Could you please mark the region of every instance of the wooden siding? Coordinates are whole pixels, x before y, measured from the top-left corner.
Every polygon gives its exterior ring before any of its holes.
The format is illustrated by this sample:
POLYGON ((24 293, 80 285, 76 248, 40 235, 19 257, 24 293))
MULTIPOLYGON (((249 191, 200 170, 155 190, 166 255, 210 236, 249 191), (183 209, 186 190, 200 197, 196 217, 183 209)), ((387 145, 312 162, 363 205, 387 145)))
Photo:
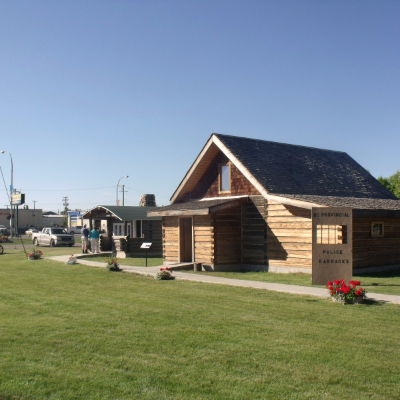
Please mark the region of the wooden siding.
POLYGON ((201 263, 210 265, 214 263, 214 235, 213 218, 209 215, 204 216, 194 216, 193 219, 194 250, 194 260, 201 263))
POLYGON ((218 212, 214 215, 215 237, 215 264, 237 264, 241 262, 241 206, 239 206, 218 212))
POLYGON ((392 218, 353 218, 353 269, 393 265, 400 264, 400 219, 392 218), (378 222, 384 224, 384 237, 371 237, 371 222, 378 222))
POLYGON ((277 202, 269 201, 267 209, 268 237, 267 245, 268 249, 269 266, 301 268, 312 268, 312 232, 311 211, 306 209, 281 204, 277 202))
POLYGON ((221 152, 219 152, 196 186, 191 192, 187 194, 185 200, 203 198, 220 197, 244 195, 261 195, 258 191, 238 169, 236 166, 231 163, 231 191, 219 193, 219 165, 228 163, 229 159, 221 152))
POLYGON ((241 218, 242 224, 241 242, 242 254, 242 263, 247 264, 251 264, 264 265, 268 264, 267 253, 267 234, 266 211, 266 200, 261 196, 252 196, 248 202, 242 206, 242 214, 241 218))
POLYGON ((164 261, 173 262, 179 262, 179 217, 164 217, 163 220, 162 232, 163 238, 163 257, 164 261))

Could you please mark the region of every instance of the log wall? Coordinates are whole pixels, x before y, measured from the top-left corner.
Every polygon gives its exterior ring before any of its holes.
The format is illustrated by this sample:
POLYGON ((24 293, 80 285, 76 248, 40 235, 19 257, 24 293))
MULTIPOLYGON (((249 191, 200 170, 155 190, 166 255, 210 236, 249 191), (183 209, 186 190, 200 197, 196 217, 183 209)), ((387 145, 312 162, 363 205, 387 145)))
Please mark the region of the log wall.
MULTIPOLYGON (((152 244, 151 248, 148 251, 148 255, 158 256, 162 256, 163 252, 162 233, 162 221, 144 220, 142 222, 142 234, 145 236, 141 240, 142 242, 145 241, 151 242, 152 244)), ((145 250, 141 250, 142 254, 145 250)))
POLYGON ((163 234, 163 257, 164 261, 169 262, 179 262, 179 217, 163 217, 162 236, 163 234))
POLYGON ((296 268, 312 269, 312 233, 311 210, 304 209, 292 206, 283 205, 277 202, 269 201, 267 211, 267 224, 268 222, 267 234, 268 258, 270 266, 296 268))
POLYGON ((239 206, 218 212, 214 215, 215 237, 215 257, 214 264, 236 264, 241 263, 241 206, 239 206))
POLYGON ((241 262, 247 264, 268 265, 267 252, 267 244, 266 201, 262 196, 251 196, 249 202, 243 204, 242 208, 241 223, 242 227, 241 232, 241 262))
POLYGON ((213 219, 209 214, 204 216, 194 216, 193 219, 194 250, 194 261, 199 262, 205 264, 214 264, 214 224, 213 219))
POLYGON ((353 218, 353 269, 362 268, 369 268, 381 266, 386 266, 400 264, 400 220, 396 218, 353 218), (379 222, 384 224, 384 237, 372 237, 371 232, 371 222, 379 222))

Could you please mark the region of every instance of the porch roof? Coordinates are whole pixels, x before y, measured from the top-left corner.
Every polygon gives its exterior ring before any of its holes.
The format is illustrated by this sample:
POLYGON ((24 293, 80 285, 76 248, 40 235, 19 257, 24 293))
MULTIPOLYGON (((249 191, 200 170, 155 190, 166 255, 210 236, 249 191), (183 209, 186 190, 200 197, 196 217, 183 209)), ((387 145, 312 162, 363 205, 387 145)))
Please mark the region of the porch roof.
POLYGON ((167 206, 158 208, 154 208, 146 214, 150 217, 175 216, 181 216, 185 215, 189 216, 196 215, 208 215, 224 209, 236 207, 242 204, 248 200, 247 196, 243 197, 229 198, 224 198, 209 200, 204 200, 181 203, 177 203, 167 206))
POLYGON ((147 214, 149 210, 155 209, 155 207, 128 206, 114 206, 98 205, 85 213, 83 216, 84 219, 96 218, 101 219, 115 218, 122 221, 143 220, 161 220, 161 217, 155 216, 150 218, 147 214))

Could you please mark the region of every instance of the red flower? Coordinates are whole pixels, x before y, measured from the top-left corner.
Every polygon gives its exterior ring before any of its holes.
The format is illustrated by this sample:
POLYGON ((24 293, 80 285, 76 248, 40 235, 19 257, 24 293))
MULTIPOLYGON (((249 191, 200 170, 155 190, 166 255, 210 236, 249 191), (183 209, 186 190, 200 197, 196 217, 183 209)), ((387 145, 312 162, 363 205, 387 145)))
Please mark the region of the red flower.
POLYGON ((339 285, 339 281, 338 280, 334 280, 333 284, 334 282, 334 285, 339 285))
POLYGON ((329 281, 327 284, 327 286, 332 286, 333 284, 333 282, 329 281))

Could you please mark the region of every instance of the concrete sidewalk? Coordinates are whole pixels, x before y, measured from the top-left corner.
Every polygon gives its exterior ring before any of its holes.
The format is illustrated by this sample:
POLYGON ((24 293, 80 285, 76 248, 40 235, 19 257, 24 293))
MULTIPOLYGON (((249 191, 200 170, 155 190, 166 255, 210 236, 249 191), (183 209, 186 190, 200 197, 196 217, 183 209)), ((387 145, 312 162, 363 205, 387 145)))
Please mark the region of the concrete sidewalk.
MULTIPOLYGON (((173 271, 173 275, 176 279, 208 283, 220 284, 268 290, 293 294, 317 296, 323 298, 328 298, 329 296, 327 289, 294 285, 244 280, 225 278, 198 273, 198 274, 187 273, 180 271, 173 271)), ((128 272, 152 276, 154 277, 161 267, 166 266, 144 267, 140 267, 120 265, 120 267, 124 272, 128 272)), ((382 302, 400 304, 400 296, 373 293, 367 292, 367 299, 382 302)), ((82 256, 78 256, 78 264, 101 268, 105 268, 105 263, 93 261, 88 257, 82 256)), ((69 255, 61 256, 45 257, 48 259, 65 263, 69 259, 69 255)))

